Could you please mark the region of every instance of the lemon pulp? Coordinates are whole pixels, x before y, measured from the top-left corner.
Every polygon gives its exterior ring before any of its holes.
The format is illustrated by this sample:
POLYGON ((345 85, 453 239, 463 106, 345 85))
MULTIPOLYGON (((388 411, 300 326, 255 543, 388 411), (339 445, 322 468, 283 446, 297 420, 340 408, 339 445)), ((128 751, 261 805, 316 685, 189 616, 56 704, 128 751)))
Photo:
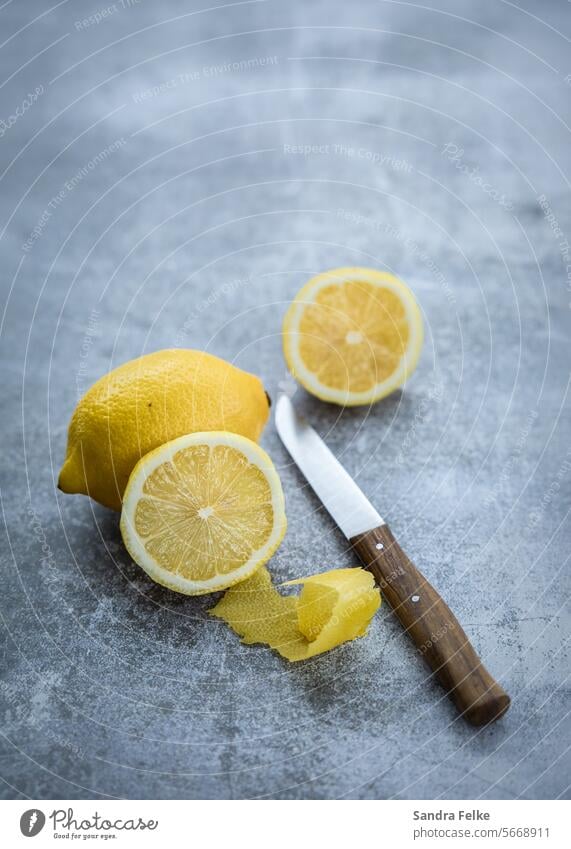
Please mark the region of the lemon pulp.
POLYGON ((227 433, 200 433, 185 436, 164 445, 144 457, 134 469, 125 492, 121 526, 124 542, 132 557, 157 582, 184 593, 195 594, 222 589, 248 576, 272 555, 285 533, 286 522, 281 484, 268 455, 254 443, 243 437, 227 433))
POLYGON ((405 284, 390 274, 364 268, 342 268, 313 277, 297 294, 286 315, 283 328, 284 351, 289 368, 306 389, 324 400, 346 405, 371 403, 383 397, 403 383, 416 366, 423 340, 422 318, 413 294, 405 284))

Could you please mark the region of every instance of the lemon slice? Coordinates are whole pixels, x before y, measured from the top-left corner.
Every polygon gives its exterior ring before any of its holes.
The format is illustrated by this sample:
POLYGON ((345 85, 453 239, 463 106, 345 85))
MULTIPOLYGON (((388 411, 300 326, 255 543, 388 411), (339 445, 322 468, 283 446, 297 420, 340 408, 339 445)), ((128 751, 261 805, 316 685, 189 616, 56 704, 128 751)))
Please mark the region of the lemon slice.
POLYGON ((123 540, 131 556, 154 581, 178 592, 194 595, 221 590, 247 578, 271 557, 283 538, 286 528, 283 492, 278 475, 268 455, 257 445, 245 437, 225 432, 209 432, 186 435, 165 444, 144 456, 134 468, 125 491, 120 525, 123 540))
POLYGON ((369 404, 379 400, 403 384, 416 366, 423 342, 423 326, 421 313, 413 293, 402 281, 390 274, 371 269, 354 267, 337 269, 315 276, 298 292, 285 317, 283 327, 284 352, 289 369, 308 391, 323 400, 346 406, 369 404))

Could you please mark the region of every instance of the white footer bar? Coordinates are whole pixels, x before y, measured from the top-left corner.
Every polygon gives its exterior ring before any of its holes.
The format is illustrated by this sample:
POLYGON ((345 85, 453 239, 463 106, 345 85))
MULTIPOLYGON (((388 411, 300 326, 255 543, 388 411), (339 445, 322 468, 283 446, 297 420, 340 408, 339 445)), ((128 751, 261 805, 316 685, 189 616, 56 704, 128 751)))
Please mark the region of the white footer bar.
POLYGON ((269 800, 257 801, 87 800, 25 801, 0 801, 0 832, 3 846, 87 845, 185 847, 227 847, 233 849, 281 846, 365 849, 369 847, 449 847, 455 849, 462 847, 542 847, 556 849, 569 846, 569 801, 515 801, 290 801, 269 800))

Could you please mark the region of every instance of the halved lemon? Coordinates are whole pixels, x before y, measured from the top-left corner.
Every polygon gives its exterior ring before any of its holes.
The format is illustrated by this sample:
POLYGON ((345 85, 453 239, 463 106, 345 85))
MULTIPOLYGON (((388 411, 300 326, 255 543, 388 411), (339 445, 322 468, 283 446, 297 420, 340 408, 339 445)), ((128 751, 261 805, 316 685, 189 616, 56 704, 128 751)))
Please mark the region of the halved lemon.
POLYGON ((245 437, 225 432, 206 432, 186 435, 165 444, 144 456, 134 468, 125 491, 120 525, 123 539, 129 553, 154 581, 181 593, 195 595, 221 590, 247 578, 272 556, 285 534, 286 520, 281 482, 270 458, 258 445, 245 437))
POLYGON ((403 282, 391 274, 366 268, 350 267, 332 270, 313 277, 297 294, 286 314, 283 326, 284 353, 290 371, 309 392, 324 400, 346 406, 374 403, 402 385, 416 367, 423 342, 423 324, 420 309, 412 292, 403 282))

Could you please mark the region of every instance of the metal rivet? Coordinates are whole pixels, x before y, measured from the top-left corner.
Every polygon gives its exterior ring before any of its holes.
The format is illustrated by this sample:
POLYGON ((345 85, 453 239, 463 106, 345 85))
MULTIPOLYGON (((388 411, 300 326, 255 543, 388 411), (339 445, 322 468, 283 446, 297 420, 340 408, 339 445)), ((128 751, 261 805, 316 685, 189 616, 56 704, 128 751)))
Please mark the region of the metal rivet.
POLYGON ((382 550, 384 548, 383 544, 379 542, 379 543, 376 544, 375 547, 377 550, 382 550))
POLYGON ((416 595, 414 595, 411 597, 411 601, 414 603, 416 603, 420 600, 420 596, 416 595))

